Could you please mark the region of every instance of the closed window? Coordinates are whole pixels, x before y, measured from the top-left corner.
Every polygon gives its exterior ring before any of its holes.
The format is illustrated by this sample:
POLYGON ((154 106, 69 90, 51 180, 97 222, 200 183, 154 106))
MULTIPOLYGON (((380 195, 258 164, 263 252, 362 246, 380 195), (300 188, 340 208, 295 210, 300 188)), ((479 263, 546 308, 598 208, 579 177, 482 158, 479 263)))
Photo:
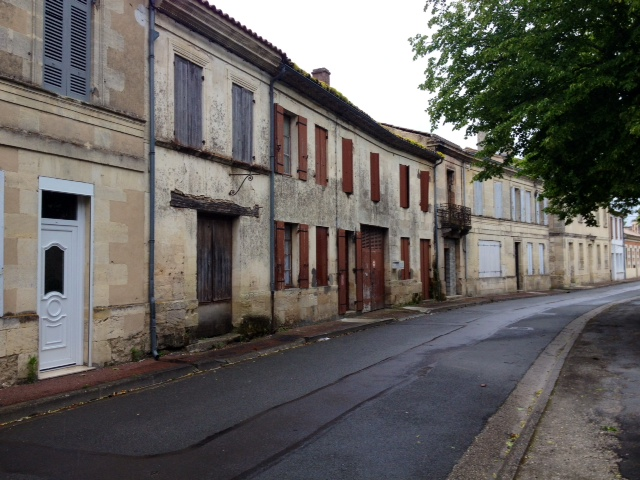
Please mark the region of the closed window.
POLYGON ((378 153, 370 153, 370 176, 371 200, 374 202, 379 202, 381 198, 380 178, 379 155, 378 153))
POLYGON ((91 0, 44 0, 43 59, 43 87, 58 94, 88 101, 89 97, 90 65, 90 46, 91 0))
POLYGON ((474 206, 476 215, 483 215, 484 208, 483 186, 483 182, 478 181, 474 181, 474 206))
POLYGON ((525 191, 524 196, 524 216, 523 220, 526 222, 531 223, 532 221, 532 196, 530 191, 525 191))
POLYGON ((539 274, 543 276, 546 272, 545 265, 545 245, 543 244, 539 244, 539 274))
POLYGON ((316 125, 315 130, 315 145, 316 167, 316 184, 323 186, 328 186, 327 148, 328 134, 327 130, 316 125))
POLYGON ((430 171, 421 171, 420 174, 420 203, 421 211, 425 212, 429 212, 429 200, 430 178, 430 171))
POLYGON ((276 290, 281 290, 285 288, 294 286, 294 233, 296 230, 295 225, 288 223, 280 222, 276 222, 276 247, 275 258, 276 290))
POLYGON ((234 159, 247 163, 253 163, 253 109, 254 103, 253 92, 234 83, 232 89, 232 155, 234 159))
POLYGON ((409 171, 409 165, 399 165, 399 172, 400 186, 399 184, 400 192, 400 208, 409 208, 410 204, 410 194, 409 171))
POLYGON ((584 245, 583 243, 579 243, 578 246, 579 266, 579 270, 584 270, 585 266, 584 245))
POLYGON ((511 219, 515 221, 522 221, 522 214, 521 209, 522 205, 521 192, 519 188, 512 187, 511 192, 511 219))
POLYGON ((411 278, 410 259, 410 239, 402 236, 401 241, 401 261, 405 264, 401 276, 401 280, 408 280, 411 278))
POLYGON ((342 138, 342 187, 344 192, 348 194, 353 193, 353 143, 351 139, 342 138))
POLYGON ((328 243, 329 229, 326 227, 316 227, 316 276, 317 286, 328 286, 328 243))
POLYGON ((533 258, 533 244, 531 243, 527 243, 527 275, 533 275, 534 273, 533 258))
POLYGON ((176 55, 174 61, 174 126, 176 143, 193 148, 202 148, 202 68, 176 55))
POLYGON ((503 191, 501 182, 494 182, 494 216, 499 219, 503 217, 503 206, 502 195, 503 191))
POLYGON ((479 243, 479 277, 497 277, 501 276, 501 243, 498 241, 481 241, 479 243))

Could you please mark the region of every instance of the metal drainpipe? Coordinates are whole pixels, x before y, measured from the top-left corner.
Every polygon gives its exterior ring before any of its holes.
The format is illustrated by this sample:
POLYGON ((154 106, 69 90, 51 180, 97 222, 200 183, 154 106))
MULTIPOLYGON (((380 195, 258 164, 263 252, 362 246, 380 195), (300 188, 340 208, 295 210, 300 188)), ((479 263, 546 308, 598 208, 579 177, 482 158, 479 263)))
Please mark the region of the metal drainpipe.
POLYGON ((274 100, 274 84, 284 75, 285 65, 281 64, 279 71, 271 80, 269 88, 270 128, 270 204, 269 212, 270 228, 270 241, 269 245, 270 251, 269 255, 270 275, 270 296, 271 324, 272 330, 276 330, 275 307, 275 212, 275 123, 274 100))
POLYGON ((440 274, 439 269, 439 255, 438 228, 437 205, 437 167, 443 163, 444 159, 440 158, 434 165, 434 187, 435 185, 434 200, 434 243, 436 255, 435 256, 435 268, 438 274, 440 274))
POLYGON ((149 230, 149 284, 150 330, 151 352, 155 360, 159 360, 159 354, 157 350, 156 315, 155 284, 155 99, 154 78, 155 58, 154 43, 158 35, 155 29, 155 4, 154 0, 149 0, 149 26, 148 37, 149 61, 148 65, 149 71, 149 182, 150 207, 149 230))
MULTIPOLYGON (((464 234, 464 270, 465 276, 464 293, 466 297, 468 293, 467 282, 468 278, 467 257, 468 239, 468 235, 464 234)), ((466 165, 462 164, 462 175, 463 179, 462 186, 462 197, 463 207, 467 206, 466 205, 466 165)))

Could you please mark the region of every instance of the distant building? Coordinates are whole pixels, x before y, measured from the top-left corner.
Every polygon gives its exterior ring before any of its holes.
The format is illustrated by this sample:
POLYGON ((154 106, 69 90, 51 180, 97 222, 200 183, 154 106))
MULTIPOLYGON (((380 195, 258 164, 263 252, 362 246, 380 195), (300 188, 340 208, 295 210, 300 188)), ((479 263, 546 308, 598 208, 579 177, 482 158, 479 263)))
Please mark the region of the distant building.
POLYGON ((624 241, 626 265, 626 278, 640 278, 640 224, 635 222, 631 225, 624 228, 624 241))

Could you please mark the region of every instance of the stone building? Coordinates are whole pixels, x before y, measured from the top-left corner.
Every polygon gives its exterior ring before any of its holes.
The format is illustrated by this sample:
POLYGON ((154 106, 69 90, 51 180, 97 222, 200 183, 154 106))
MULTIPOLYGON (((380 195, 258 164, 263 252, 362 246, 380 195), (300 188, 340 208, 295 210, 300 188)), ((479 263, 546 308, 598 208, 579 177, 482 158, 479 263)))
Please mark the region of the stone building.
MULTIPOLYGON (((472 180, 479 170, 474 164, 475 151, 463 148, 434 134, 385 125, 388 129, 441 153, 444 159, 436 165, 436 198, 438 222, 438 264, 446 295, 464 295, 473 296, 522 290, 545 290, 550 288, 548 218, 543 212, 544 202, 537 199, 542 186, 524 177, 518 176, 513 169, 506 168, 503 178, 479 182, 472 180)), ((495 156, 494 161, 501 161, 500 156, 495 156)))
POLYGON ((626 265, 626 279, 639 278, 640 276, 640 224, 635 222, 631 225, 624 228, 624 241, 626 265))
POLYGON ((330 71, 318 68, 312 76, 298 69, 282 51, 210 5, 197 1, 164 0, 156 2, 155 72, 156 214, 155 289, 159 345, 178 347, 201 337, 221 334, 246 321, 266 318, 273 327, 335 318, 346 311, 364 311, 416 301, 427 294, 433 235, 433 165, 439 157, 433 152, 390 133, 330 86, 330 71))
POLYGON ((3 287, 0 292, 0 383, 6 385, 26 377, 29 367, 42 377, 94 365, 131 359, 131 348, 147 349, 148 339, 145 317, 146 304, 145 209, 147 185, 145 154, 145 27, 146 7, 122 2, 93 2, 85 0, 50 0, 42 2, 7 1, 0 8, 0 144, 0 206, 4 235, 0 256, 3 287))
POLYGON ((604 282, 611 279, 611 255, 612 248, 609 232, 609 214, 601 208, 596 215, 598 226, 589 228, 580 216, 568 225, 552 215, 550 226, 550 245, 552 253, 550 260, 551 284, 553 288, 559 288, 586 285, 604 282))
POLYGON ((609 215, 609 230, 611 254, 611 280, 622 280, 626 277, 624 235, 624 219, 621 217, 609 215))

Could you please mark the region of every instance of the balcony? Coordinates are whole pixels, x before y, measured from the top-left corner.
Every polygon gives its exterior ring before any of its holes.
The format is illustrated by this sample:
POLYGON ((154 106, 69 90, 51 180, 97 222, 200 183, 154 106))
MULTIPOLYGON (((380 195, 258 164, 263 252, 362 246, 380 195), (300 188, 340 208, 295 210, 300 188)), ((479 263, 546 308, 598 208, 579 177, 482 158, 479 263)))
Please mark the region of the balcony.
POLYGON ((439 226, 444 237, 456 238, 460 238, 468 233, 471 229, 471 208, 449 203, 448 203, 438 205, 437 212, 439 226))

